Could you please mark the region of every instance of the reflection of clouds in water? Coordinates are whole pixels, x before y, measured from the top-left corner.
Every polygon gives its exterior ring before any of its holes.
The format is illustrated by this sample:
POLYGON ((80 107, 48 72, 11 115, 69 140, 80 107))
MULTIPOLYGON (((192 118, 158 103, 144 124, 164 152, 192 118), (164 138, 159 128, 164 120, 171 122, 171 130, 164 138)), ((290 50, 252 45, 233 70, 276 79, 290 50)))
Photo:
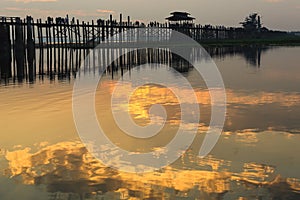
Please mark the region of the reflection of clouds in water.
MULTIPOLYGON (((300 110, 300 93, 268 92, 255 92, 249 93, 248 91, 227 89, 227 108, 228 110, 226 122, 224 130, 234 131, 241 130, 248 128, 256 128, 262 130, 267 130, 271 128, 278 131, 285 131, 293 133, 299 133, 299 123, 297 123, 299 116, 297 110, 300 110)), ((169 89, 167 88, 156 85, 148 85, 137 89, 130 99, 129 110, 130 114, 137 124, 142 125, 146 125, 150 122, 149 111, 150 106, 154 103, 160 104, 166 109, 167 117, 166 124, 175 127, 181 123, 187 129, 194 126, 194 123, 198 123, 189 118, 189 121, 185 121, 181 120, 180 106, 176 97, 177 96, 172 95, 169 89)), ((200 115, 199 134, 208 130, 203 125, 207 126, 210 120, 211 110, 211 100, 209 91, 202 89, 195 89, 195 93, 200 107, 200 115)), ((247 133, 242 133, 237 140, 243 140, 250 145, 256 141, 255 136, 249 132, 247 133)), ((161 123, 162 119, 158 117, 152 122, 161 123)), ((122 105, 116 105, 120 111, 125 111, 122 105)), ((184 93, 185 89, 181 87, 181 91, 184 93)), ((187 99, 186 103, 189 103, 188 98, 187 99)))
MULTIPOLYGON (((300 97, 299 93, 267 92, 256 92, 250 93, 246 91, 238 91, 227 89, 227 104, 228 112, 227 121, 225 126, 225 130, 234 131, 247 128, 257 128, 263 130, 267 130, 272 127, 276 130, 280 130, 298 133, 298 129, 297 124, 294 123, 297 117, 297 112, 292 112, 294 110, 300 109, 300 97), (291 118, 291 120, 282 120, 282 117, 277 117, 279 112, 285 118, 291 118), (287 127, 294 130, 287 130, 287 127), (278 111, 278 107, 283 108, 278 111), (269 122, 265 123, 267 119, 269 122), (264 109, 261 108, 265 105, 264 109)), ((194 126, 192 119, 189 121, 182 121, 181 118, 180 106, 175 95, 173 95, 169 88, 162 87, 157 85, 146 85, 138 89, 131 95, 129 107, 129 112, 136 123, 140 125, 146 125, 150 123, 149 109, 152 104, 160 104, 166 109, 167 117, 166 124, 175 127, 181 123, 187 129, 194 126)), ((210 109, 211 101, 209 91, 201 89, 195 89, 195 93, 200 107, 200 116, 201 122, 199 125, 199 134, 208 130, 204 125, 208 125, 210 118, 210 109)), ((239 141, 242 140, 250 145, 256 142, 255 134, 251 135, 251 131, 246 133, 241 133, 239 138, 235 138, 239 141)), ((158 116, 156 116, 152 122, 161 123, 163 119, 158 116)), ((126 112, 127 111, 123 105, 114 105, 118 106, 118 110, 126 112)), ((185 88, 181 88, 181 92, 185 93, 185 88)), ((112 81, 110 87, 113 87, 114 83, 112 81)), ((188 97, 185 101, 189 104, 188 97)), ((124 86, 131 87, 130 84, 124 86)))
POLYGON ((6 151, 5 150, 0 148, 0 156, 4 156, 6 153, 6 151))
MULTIPOLYGON (((236 172, 230 171, 231 162, 214 158, 215 157, 209 156, 204 159, 193 159, 190 151, 183 155, 191 158, 194 162, 192 166, 188 167, 190 163, 179 164, 179 166, 167 167, 156 172, 143 174, 132 174, 121 172, 105 167, 97 160, 88 153, 83 145, 79 142, 63 142, 58 144, 40 148, 37 152, 31 153, 31 148, 26 148, 22 150, 7 151, 5 156, 8 162, 8 167, 5 171, 7 176, 14 178, 20 177, 24 184, 35 185, 46 184, 48 192, 57 193, 55 192, 72 193, 83 195, 88 194, 94 196, 112 195, 116 198, 123 196, 142 198, 161 198, 167 196, 174 198, 182 196, 187 196, 197 198, 213 197, 218 196, 233 197, 237 195, 241 197, 250 197, 254 193, 249 194, 245 191, 252 189, 257 192, 259 190, 264 197, 300 197, 291 191, 300 192, 300 180, 291 178, 283 178, 276 174, 274 167, 256 163, 244 163, 240 172, 236 172), (240 194, 240 189, 245 192, 240 194)), ((182 162, 187 159, 183 158, 182 162)))
POLYGON ((254 146, 257 141, 258 143, 258 140, 256 136, 258 135, 256 134, 258 133, 254 132, 248 130, 244 130, 240 132, 237 132, 236 135, 236 141, 239 142, 244 143, 246 145, 252 145, 254 146))
POLYGON ((243 167, 243 171, 239 176, 242 180, 244 179, 249 181, 250 182, 258 184, 263 183, 267 184, 269 182, 265 180, 276 171, 275 170, 274 167, 266 165, 259 164, 253 163, 245 163, 243 167))
POLYGON ((238 104, 251 105, 259 105, 266 104, 277 103, 281 106, 287 106, 285 107, 294 106, 299 106, 300 104, 300 94, 298 93, 286 93, 280 92, 276 93, 266 92, 257 92, 249 94, 249 92, 243 92, 233 91, 227 90, 228 94, 228 101, 226 101, 230 104, 234 104, 234 103, 238 104))
POLYGON ((238 143, 241 143, 246 146, 251 146, 255 147, 256 143, 258 142, 257 133, 258 135, 258 130, 254 129, 246 129, 244 130, 238 131, 234 133, 232 132, 227 131, 223 133, 224 137, 224 139, 232 139, 233 136, 234 141, 238 143))
MULTIPOLYGON (((178 106, 178 101, 176 97, 169 89, 164 87, 160 87, 156 85, 147 85, 140 88, 135 91, 132 95, 130 101, 129 110, 133 117, 138 120, 140 119, 149 120, 149 112, 148 112, 150 105, 154 104, 160 104, 166 107, 172 107, 172 109, 168 109, 173 112, 171 113, 174 119, 174 117, 180 118, 180 108, 175 106, 178 106)), ((274 104, 276 103, 281 106, 287 107, 300 106, 300 93, 268 92, 256 92, 250 93, 247 91, 235 91, 227 88, 227 100, 228 106, 232 106, 237 107, 247 105, 255 105, 274 104)), ((200 105, 211 105, 210 95, 208 90, 204 90, 196 89, 195 93, 197 97, 197 100, 200 105)), ((122 110, 123 105, 114 105, 119 106, 119 110, 122 110)), ((181 92, 185 92, 185 88, 180 88, 181 92)), ((189 103, 189 99, 187 98, 185 103, 189 103)))
MULTIPOLYGON (((226 89, 227 97, 227 104, 232 105, 230 104, 243 105, 259 105, 277 103, 281 106, 287 106, 285 107, 294 106, 299 106, 300 104, 300 95, 299 93, 295 93, 273 92, 255 92, 249 93, 249 91, 240 91, 236 90, 226 89)), ((199 104, 209 104, 210 106, 210 99, 209 92, 205 90, 196 90, 196 96, 197 94, 199 104)))

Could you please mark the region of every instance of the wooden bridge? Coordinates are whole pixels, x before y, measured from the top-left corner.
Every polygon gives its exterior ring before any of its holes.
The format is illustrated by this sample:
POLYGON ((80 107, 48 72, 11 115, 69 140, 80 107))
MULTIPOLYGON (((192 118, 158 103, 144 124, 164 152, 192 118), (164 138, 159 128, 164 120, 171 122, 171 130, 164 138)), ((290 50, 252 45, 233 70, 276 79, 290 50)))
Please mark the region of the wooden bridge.
MULTIPOLYGON (((0 17, 0 77, 6 79, 6 78, 15 77, 19 80, 23 79, 27 74, 30 81, 35 74, 46 74, 50 75, 57 74, 67 74, 74 69, 67 68, 68 61, 73 59, 79 62, 81 55, 87 55, 88 49, 93 48, 99 44, 106 42, 114 42, 106 39, 117 34, 122 33, 128 30, 140 30, 140 28, 153 27, 159 30, 158 40, 163 39, 170 34, 170 30, 176 30, 183 33, 200 42, 210 40, 219 40, 243 38, 246 33, 239 28, 228 28, 221 26, 205 26, 193 24, 188 26, 174 26, 174 24, 166 23, 151 22, 148 24, 141 23, 137 21, 132 21, 128 16, 125 21, 121 13, 119 19, 113 19, 112 14, 108 20, 97 19, 97 21, 85 22, 74 18, 70 19, 68 16, 54 18, 48 17, 46 21, 39 19, 35 20, 29 16, 24 19, 17 17, 0 17), (64 71, 64 67, 69 69, 64 71)), ((121 39, 131 43, 133 38, 125 37, 121 39)), ((131 60, 126 58, 129 63, 122 63, 125 65, 138 59, 131 60)), ((138 40, 141 36, 137 34, 134 39, 138 40)), ((76 69, 79 64, 74 65, 76 69)), ((168 57, 169 61, 172 57, 168 57)))
POLYGON ((227 28, 223 26, 217 26, 205 25, 205 26, 193 24, 192 26, 179 26, 177 27, 172 24, 165 22, 166 23, 151 22, 148 24, 141 23, 137 21, 132 22, 128 16, 126 20, 123 19, 122 14, 120 14, 120 18, 117 20, 110 15, 110 19, 106 20, 99 19, 96 21, 92 20, 91 22, 80 21, 74 18, 70 19, 68 16, 64 18, 58 17, 54 19, 49 17, 44 22, 40 19, 34 20, 29 16, 24 19, 17 17, 0 17, 1 39, 1 43, 7 42, 9 40, 14 48, 16 41, 23 42, 25 46, 28 42, 33 41, 36 48, 42 48, 52 46, 56 46, 78 48, 92 48, 103 41, 108 37, 126 30, 149 27, 154 27, 162 29, 174 29, 187 34, 194 39, 198 41, 210 40, 233 39, 243 37, 244 31, 240 28, 227 28))

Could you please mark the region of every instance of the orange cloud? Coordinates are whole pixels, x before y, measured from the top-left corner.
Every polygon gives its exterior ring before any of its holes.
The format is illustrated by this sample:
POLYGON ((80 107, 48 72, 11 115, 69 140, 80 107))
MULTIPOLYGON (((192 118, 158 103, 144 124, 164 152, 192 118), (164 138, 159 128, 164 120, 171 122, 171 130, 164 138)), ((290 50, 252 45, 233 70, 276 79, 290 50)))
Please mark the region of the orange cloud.
POLYGON ((12 0, 12 1, 25 3, 38 2, 56 2, 59 0, 12 0))
MULTIPOLYGON (((97 16, 97 13, 92 13, 87 11, 81 10, 56 10, 38 9, 32 8, 32 9, 17 7, 8 7, 3 9, 7 10, 5 11, 16 12, 25 12, 25 13, 29 12, 33 15, 37 15, 41 17, 53 16, 57 17, 58 16, 64 16, 67 14, 70 16, 82 17, 86 17, 93 16, 91 17, 97 16)), ((26 1, 28 0, 24 0, 26 1)))
POLYGON ((9 7, 5 8, 5 10, 10 11, 17 12, 21 11, 25 11, 26 9, 25 8, 13 7, 9 7))
POLYGON ((283 0, 264 0, 265 2, 272 3, 277 3, 285 1, 283 0))
POLYGON ((111 10, 97 9, 96 12, 101 13, 115 13, 115 11, 111 10))

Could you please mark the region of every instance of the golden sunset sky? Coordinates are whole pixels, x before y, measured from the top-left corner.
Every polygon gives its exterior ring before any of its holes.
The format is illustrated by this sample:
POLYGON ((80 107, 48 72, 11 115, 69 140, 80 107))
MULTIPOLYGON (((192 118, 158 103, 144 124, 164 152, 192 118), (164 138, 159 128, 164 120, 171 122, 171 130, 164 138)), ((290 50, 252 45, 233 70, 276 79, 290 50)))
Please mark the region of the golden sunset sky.
POLYGON ((164 22, 164 18, 168 16, 171 11, 186 11, 191 13, 197 19, 196 23, 231 26, 239 26, 239 22, 243 20, 247 15, 253 12, 257 12, 261 14, 264 25, 270 29, 283 30, 289 30, 293 31, 300 30, 300 0, 180 0, 116 0, 0 0, 0 15, 9 16, 19 16, 23 17, 27 15, 44 18, 48 16, 64 16, 67 14, 72 17, 74 16, 84 20, 103 18, 108 18, 110 13, 119 19, 119 13, 123 13, 124 18, 129 15, 135 20, 140 20, 146 22, 153 20, 164 22))

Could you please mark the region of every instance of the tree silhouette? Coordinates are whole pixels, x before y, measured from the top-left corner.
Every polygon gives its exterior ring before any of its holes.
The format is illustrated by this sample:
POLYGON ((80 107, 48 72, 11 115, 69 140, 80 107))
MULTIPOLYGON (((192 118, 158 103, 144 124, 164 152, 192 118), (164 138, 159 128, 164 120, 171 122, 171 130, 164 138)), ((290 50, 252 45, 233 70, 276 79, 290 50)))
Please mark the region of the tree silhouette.
POLYGON ((243 28, 248 31, 258 31, 262 28, 261 17, 257 14, 259 13, 254 13, 250 14, 247 18, 246 16, 245 20, 242 22, 239 23, 242 24, 243 28))

